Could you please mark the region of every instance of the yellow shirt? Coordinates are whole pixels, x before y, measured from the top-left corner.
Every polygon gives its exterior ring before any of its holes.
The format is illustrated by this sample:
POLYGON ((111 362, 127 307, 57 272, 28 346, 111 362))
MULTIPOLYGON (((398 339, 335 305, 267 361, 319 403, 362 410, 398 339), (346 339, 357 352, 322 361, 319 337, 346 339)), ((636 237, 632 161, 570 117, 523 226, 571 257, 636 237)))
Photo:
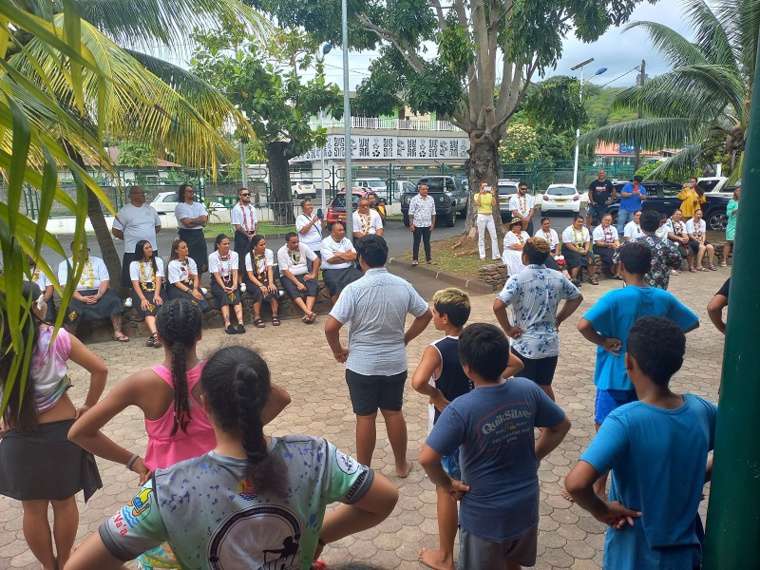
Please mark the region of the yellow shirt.
POLYGON ((478 194, 480 200, 480 204, 478 206, 478 214, 483 214, 488 215, 492 214, 492 210, 494 198, 492 193, 488 192, 484 194, 478 194))
POLYGON ((694 216, 694 212, 701 209, 700 205, 706 202, 706 198, 704 195, 700 196, 695 189, 688 187, 684 187, 677 197, 679 199, 683 201, 680 208, 684 218, 690 218, 694 216))

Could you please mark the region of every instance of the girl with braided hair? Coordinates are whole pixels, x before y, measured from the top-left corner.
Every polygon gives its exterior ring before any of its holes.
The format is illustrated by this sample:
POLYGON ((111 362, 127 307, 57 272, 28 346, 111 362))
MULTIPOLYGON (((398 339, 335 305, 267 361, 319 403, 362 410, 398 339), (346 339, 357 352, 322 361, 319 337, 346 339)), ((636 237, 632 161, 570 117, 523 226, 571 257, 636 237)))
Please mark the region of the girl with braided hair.
MULTIPOLYGON (((153 470, 167 467, 184 460, 201 456, 216 446, 214 431, 200 402, 200 378, 205 362, 197 356, 197 343, 202 339, 202 312, 197 306, 183 299, 174 299, 164 304, 157 316, 158 339, 162 342, 165 354, 164 363, 136 373, 117 384, 81 421, 76 423, 69 432, 69 439, 97 456, 126 465, 128 469, 138 473, 140 485, 148 481, 153 470), (137 406, 144 414, 148 443, 144 458, 118 445, 99 430, 124 409, 132 405, 137 406)), ((177 566, 170 548, 162 548, 139 560, 143 568, 172 568, 177 566)), ((271 421, 291 400, 284 390, 275 387, 262 417, 265 422, 271 421)))
POLYGON ((166 540, 170 540, 182 568, 277 568, 281 570, 309 570, 325 544, 377 525, 392 512, 399 494, 387 479, 339 451, 325 439, 306 436, 269 437, 262 432, 267 418, 266 407, 272 398, 269 367, 260 356, 248 348, 233 346, 222 349, 210 358, 203 371, 201 401, 216 434, 217 446, 209 453, 156 472, 133 500, 107 521, 79 547, 66 570, 119 568, 122 563, 166 540), (336 501, 346 503, 325 517, 326 504, 336 501))

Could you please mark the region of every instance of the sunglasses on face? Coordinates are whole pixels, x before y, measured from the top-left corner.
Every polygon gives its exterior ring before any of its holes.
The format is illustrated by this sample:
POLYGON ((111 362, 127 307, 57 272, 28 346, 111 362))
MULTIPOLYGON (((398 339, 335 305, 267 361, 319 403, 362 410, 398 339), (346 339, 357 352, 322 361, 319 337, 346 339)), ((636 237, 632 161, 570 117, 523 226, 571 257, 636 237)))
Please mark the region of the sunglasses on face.
POLYGON ((248 197, 251 195, 248 193, 244 193, 239 196, 243 197, 248 197))

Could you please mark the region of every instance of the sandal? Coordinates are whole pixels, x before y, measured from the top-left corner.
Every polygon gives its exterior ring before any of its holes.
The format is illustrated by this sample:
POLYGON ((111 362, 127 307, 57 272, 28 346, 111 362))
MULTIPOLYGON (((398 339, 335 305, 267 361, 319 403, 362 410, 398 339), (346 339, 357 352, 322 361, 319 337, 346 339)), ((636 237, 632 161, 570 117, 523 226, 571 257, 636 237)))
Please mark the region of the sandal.
POLYGON ((313 312, 310 315, 306 316, 305 320, 304 321, 305 324, 313 324, 317 318, 317 314, 313 312))
POLYGON ((429 260, 428 259, 427 264, 432 265, 437 265, 437 263, 433 260, 429 260))
POLYGON ((713 271, 717 271, 718 269, 712 264, 708 266, 708 270, 713 271))
POLYGON ((146 342, 146 347, 161 348, 163 344, 159 341, 158 341, 156 333, 152 333, 146 342))
POLYGON ((413 260, 411 264, 412 266, 416 266, 420 263, 416 260, 413 260))
POLYGON ((114 335, 112 338, 113 340, 124 343, 129 342, 130 338, 121 332, 117 335, 114 335))
POLYGON ((612 277, 613 279, 618 280, 622 280, 622 276, 618 275, 616 275, 612 277))
POLYGON ((599 283, 597 279, 593 277, 591 278, 589 278, 588 283, 592 285, 598 285, 599 283))
POLYGON ((275 326, 280 326, 281 322, 277 315, 273 315, 272 318, 272 325, 275 326))
POLYGON ((232 335, 237 334, 237 329, 236 331, 235 327, 230 324, 224 329, 226 333, 232 335))
POLYGON ((698 270, 693 267, 690 267, 689 270, 690 272, 694 273, 698 272, 696 271, 698 270))
POLYGON ((252 325, 256 328, 265 328, 266 325, 264 324, 263 319, 259 317, 260 318, 256 318, 252 321, 252 325))
POLYGON ((720 265, 720 267, 725 268, 729 267, 728 266, 727 262, 721 262, 720 265))

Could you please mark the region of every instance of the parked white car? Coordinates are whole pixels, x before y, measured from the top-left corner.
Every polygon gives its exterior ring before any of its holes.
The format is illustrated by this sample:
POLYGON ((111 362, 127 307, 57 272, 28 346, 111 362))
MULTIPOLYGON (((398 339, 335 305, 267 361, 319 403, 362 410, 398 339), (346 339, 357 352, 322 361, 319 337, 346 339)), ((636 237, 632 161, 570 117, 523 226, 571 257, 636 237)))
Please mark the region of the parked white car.
POLYGON ((576 187, 571 184, 551 184, 544 193, 541 203, 541 209, 542 213, 555 212, 565 212, 580 213, 582 209, 586 208, 588 201, 588 192, 579 193, 576 187))
MULTIPOLYGON (((374 192, 379 198, 388 199, 388 187, 386 181, 376 177, 368 177, 366 178, 357 178, 351 181, 354 188, 360 188, 364 189, 368 192, 374 192)), ((340 180, 338 184, 340 191, 345 190, 345 180, 340 180)))
POLYGON ((291 181, 291 189, 294 199, 299 200, 307 198, 316 198, 316 189, 312 180, 300 180, 298 181, 291 181))
MULTIPOLYGON (((169 192, 162 192, 156 195, 156 196, 150 204, 159 214, 174 214, 178 201, 178 195, 176 191, 169 192)), ((210 202, 210 207, 212 211, 221 211, 227 209, 224 204, 216 201, 210 202)))

